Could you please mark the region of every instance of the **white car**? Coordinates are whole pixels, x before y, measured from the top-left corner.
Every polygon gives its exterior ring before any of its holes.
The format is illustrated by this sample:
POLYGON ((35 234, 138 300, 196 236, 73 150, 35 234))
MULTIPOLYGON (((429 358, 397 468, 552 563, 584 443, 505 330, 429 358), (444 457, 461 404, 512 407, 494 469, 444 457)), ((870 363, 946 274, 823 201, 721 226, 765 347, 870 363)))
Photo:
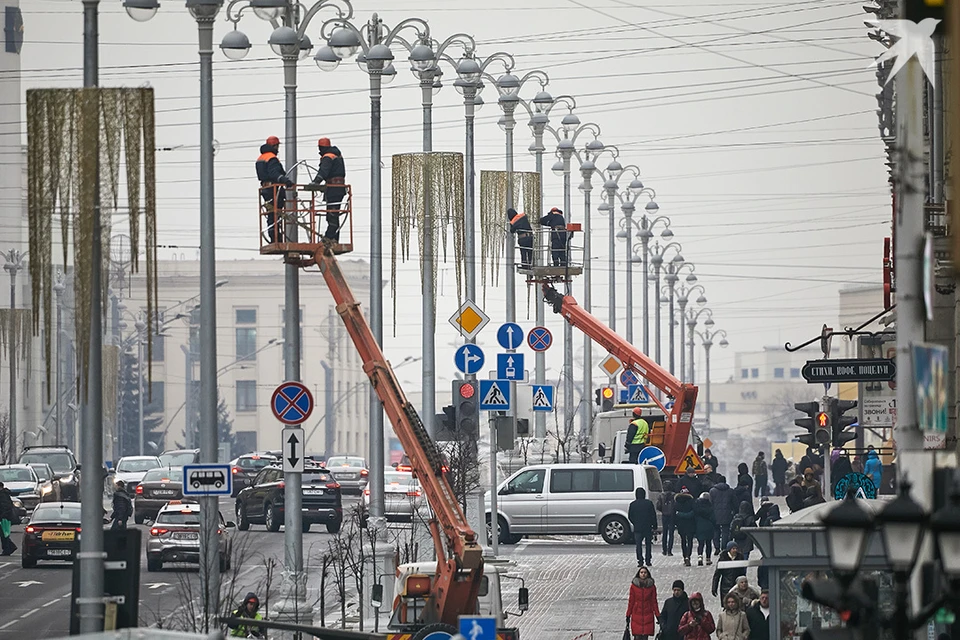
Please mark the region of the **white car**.
POLYGON ((125 456, 118 461, 115 472, 114 482, 123 481, 125 485, 125 490, 129 495, 134 496, 136 488, 140 483, 147 472, 151 470, 162 466, 159 459, 155 456, 125 456))
MULTIPOLYGON (((389 520, 411 521, 416 514, 426 508, 427 503, 420 484, 410 472, 400 472, 390 468, 384 472, 385 516, 389 520)), ((363 493, 364 506, 368 511, 370 504, 370 490, 368 486, 363 493)))

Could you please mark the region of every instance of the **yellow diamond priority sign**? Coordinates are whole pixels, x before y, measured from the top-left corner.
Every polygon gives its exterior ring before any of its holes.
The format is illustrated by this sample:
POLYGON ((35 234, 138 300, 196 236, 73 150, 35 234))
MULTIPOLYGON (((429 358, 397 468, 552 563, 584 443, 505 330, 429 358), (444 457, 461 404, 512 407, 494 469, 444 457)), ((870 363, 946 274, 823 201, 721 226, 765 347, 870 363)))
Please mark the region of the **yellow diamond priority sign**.
POLYGON ((612 355, 608 354, 598 365, 602 370, 612 377, 616 376, 621 369, 622 365, 619 359, 612 355))
POLYGON ((491 320, 474 302, 467 300, 449 320, 450 324, 463 336, 467 338, 474 338, 480 331, 491 320))

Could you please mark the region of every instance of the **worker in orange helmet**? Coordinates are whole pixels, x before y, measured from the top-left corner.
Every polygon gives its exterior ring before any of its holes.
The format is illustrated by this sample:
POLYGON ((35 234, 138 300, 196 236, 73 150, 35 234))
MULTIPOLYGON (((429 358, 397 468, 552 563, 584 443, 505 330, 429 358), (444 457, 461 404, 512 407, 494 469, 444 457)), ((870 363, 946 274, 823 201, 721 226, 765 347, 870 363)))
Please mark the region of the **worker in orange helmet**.
POLYGON ((649 424, 643 417, 643 410, 639 407, 635 407, 632 412, 634 419, 630 422, 625 441, 625 449, 629 456, 629 464, 635 464, 638 462, 639 454, 649 444, 649 435, 650 429, 649 424))
POLYGON ((256 172, 261 185, 260 194, 264 204, 262 209, 267 213, 267 228, 264 234, 264 239, 270 243, 275 242, 275 221, 277 212, 282 211, 285 201, 285 190, 281 185, 292 187, 293 183, 287 175, 278 156, 280 140, 275 136, 270 136, 260 148, 261 153, 256 162, 256 172))
POLYGON ((347 214, 346 202, 345 171, 345 165, 340 151, 337 147, 332 145, 330 139, 322 136, 318 141, 318 151, 321 156, 320 168, 312 184, 325 184, 324 197, 327 225, 324 238, 339 243, 339 236, 341 224, 341 217, 347 214))

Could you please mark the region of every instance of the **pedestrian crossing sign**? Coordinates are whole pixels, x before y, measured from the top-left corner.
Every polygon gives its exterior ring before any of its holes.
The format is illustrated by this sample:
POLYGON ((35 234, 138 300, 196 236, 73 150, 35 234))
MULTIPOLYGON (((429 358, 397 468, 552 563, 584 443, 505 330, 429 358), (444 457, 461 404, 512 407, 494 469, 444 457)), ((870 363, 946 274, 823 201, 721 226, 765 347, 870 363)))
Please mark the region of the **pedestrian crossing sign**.
POLYGON ((703 460, 698 454, 692 445, 689 444, 683 455, 681 462, 677 466, 675 470, 676 475, 682 474, 691 468, 695 471, 703 471, 705 467, 703 460))
POLYGON ((532 385, 533 398, 532 407, 534 411, 543 411, 548 412, 553 410, 554 402, 554 385, 532 385))
POLYGON ((504 411, 510 409, 510 382, 506 380, 479 380, 480 402, 479 409, 483 411, 504 411))
POLYGON ((650 398, 648 393, 644 386, 640 384, 637 384, 628 386, 628 404, 645 404, 650 402, 650 398))

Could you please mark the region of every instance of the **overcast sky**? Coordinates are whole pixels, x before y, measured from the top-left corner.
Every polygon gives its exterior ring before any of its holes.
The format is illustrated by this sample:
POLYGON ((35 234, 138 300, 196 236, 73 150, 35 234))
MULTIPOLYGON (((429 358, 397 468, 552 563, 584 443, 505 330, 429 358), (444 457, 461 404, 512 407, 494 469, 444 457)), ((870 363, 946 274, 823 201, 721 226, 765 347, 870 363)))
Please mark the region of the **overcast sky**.
MULTIPOLYGON (((475 36, 480 57, 502 50, 515 55, 518 76, 539 68, 550 74, 549 92, 575 96, 581 121, 599 124, 603 143, 619 146, 621 163, 639 165, 644 184, 655 189, 661 213, 668 216, 686 261, 694 263, 717 325, 729 333, 730 349, 714 349, 713 379, 724 380, 732 373, 733 352, 807 340, 837 318, 837 291, 845 285, 881 282, 882 239, 889 231, 890 198, 875 111, 878 87, 870 62, 880 46, 867 38, 861 1, 723 2, 715 0, 546 0, 467 2, 460 0, 395 0, 383 4, 362 0, 353 5, 360 20, 378 11, 388 26, 413 15, 427 19, 437 40, 462 31, 475 36)), ((196 247, 198 225, 198 76, 196 27, 180 1, 165 0, 153 21, 140 25, 127 18, 118 0, 101 3, 101 85, 150 85, 156 89, 158 145, 164 147, 158 166, 160 244, 196 247)), ((214 66, 218 258, 254 259, 258 247, 254 163, 266 135, 283 136, 283 87, 281 63, 265 43, 272 27, 247 12, 239 25, 255 45, 244 62, 231 62, 217 51, 214 66)), ((369 256, 369 103, 366 76, 352 60, 325 74, 309 58, 299 65, 299 156, 316 160, 316 138, 327 135, 343 151, 354 192, 356 257, 369 256)), ((24 15, 23 88, 80 85, 82 10, 77 0, 20 0, 24 15)), ((420 150, 420 94, 405 57, 397 50, 398 79, 383 91, 384 193, 390 194, 390 155, 420 150)), ((416 261, 398 266, 398 326, 386 318, 385 352, 394 363, 420 351, 420 285, 416 261)), ((435 97, 434 150, 463 152, 463 98, 452 89, 454 72, 444 67, 444 89, 435 97)), ((441 267, 437 338, 439 390, 453 370, 452 353, 461 340, 446 321, 456 307, 452 262, 441 267)), ((492 86, 482 92, 487 104, 477 115, 477 169, 503 169, 504 140, 492 86)), ((594 310, 607 319, 608 219, 594 209, 594 310)), ((516 132, 516 169, 533 170, 527 117, 520 115, 516 132)), ((554 157, 547 153, 544 206, 562 206, 562 181, 548 171, 554 157)), ((618 240, 618 331, 623 334, 625 247, 618 240)), ((484 308, 497 324, 504 318, 504 292, 489 290, 484 308)), ((641 336, 641 265, 634 265, 635 343, 641 336)), ((385 278, 389 278, 390 203, 384 199, 385 278)), ((582 222, 584 208, 574 175, 573 221, 582 222)), ((521 283, 517 319, 528 329, 526 294, 521 283)), ((497 345, 492 324, 479 338, 491 355, 497 345)), ((307 32, 317 45, 322 19, 333 15, 322 11, 307 32)), ((215 43, 231 28, 222 11, 215 29, 215 43)), ((555 377, 562 354, 559 343, 548 355, 555 377)), ((880 297, 861 313, 865 320, 882 309, 880 297)), ((559 337, 561 324, 553 315, 547 323, 559 337)), ((537 89, 532 83, 521 94, 530 99, 537 89)), ((195 248, 175 251, 195 259, 195 248)), ((160 258, 171 258, 173 249, 160 249, 160 258)))

